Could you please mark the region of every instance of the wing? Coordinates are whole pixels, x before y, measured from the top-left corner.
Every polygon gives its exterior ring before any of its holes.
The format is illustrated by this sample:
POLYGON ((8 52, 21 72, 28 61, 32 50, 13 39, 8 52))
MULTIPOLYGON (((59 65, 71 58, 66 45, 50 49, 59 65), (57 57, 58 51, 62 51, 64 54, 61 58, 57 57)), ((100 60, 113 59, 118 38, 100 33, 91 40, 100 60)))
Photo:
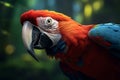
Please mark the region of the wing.
POLYGON ((120 24, 108 23, 104 23, 106 24, 99 24, 97 25, 89 31, 89 34, 88 34, 90 38, 91 39, 97 43, 98 44, 104 47, 105 48, 109 49, 111 53, 113 53, 115 55, 120 57, 120 24))

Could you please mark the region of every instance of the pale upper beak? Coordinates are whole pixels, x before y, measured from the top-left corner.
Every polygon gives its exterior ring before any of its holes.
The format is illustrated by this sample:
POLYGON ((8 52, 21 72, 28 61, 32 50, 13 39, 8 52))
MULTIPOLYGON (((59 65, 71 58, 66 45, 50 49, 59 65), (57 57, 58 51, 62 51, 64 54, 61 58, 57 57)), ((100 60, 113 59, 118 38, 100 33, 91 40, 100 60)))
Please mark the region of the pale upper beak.
POLYGON ((28 21, 27 21, 23 23, 22 33, 22 37, 24 45, 29 53, 35 60, 39 61, 39 60, 36 56, 34 50, 34 48, 40 49, 44 49, 53 45, 52 41, 51 40, 47 35, 43 33, 35 26, 28 21))

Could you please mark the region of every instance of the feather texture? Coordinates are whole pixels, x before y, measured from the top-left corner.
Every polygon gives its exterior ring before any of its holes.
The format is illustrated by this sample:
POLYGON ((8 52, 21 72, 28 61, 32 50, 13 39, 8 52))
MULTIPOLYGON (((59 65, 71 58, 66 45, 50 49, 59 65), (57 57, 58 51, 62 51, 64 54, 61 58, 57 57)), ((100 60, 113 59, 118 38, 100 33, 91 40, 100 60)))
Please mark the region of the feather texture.
MULTIPOLYGON (((76 22, 69 17, 61 13, 56 12, 52 11, 44 10, 30 10, 21 15, 21 23, 23 24, 24 21, 30 21, 32 24, 37 25, 36 20, 37 17, 50 17, 58 21, 59 23, 59 27, 60 33, 62 36, 62 40, 65 41, 65 42, 68 47, 67 53, 65 54, 57 53, 55 56, 55 57, 60 59, 61 67, 63 71, 64 72, 68 74, 70 78, 75 78, 70 80, 76 80, 81 78, 81 76, 79 76, 81 73, 88 77, 89 79, 87 80, 90 80, 90 78, 98 80, 120 80, 120 60, 117 58, 113 57, 110 53, 109 49, 107 49, 97 44, 95 41, 91 40, 88 34, 91 29, 95 27, 95 25, 83 25, 76 22), (79 62, 80 64, 82 60, 82 65, 79 65, 79 62), (66 67, 67 65, 67 69, 66 67)), ((87 79, 85 78, 84 78, 85 80, 87 79)))

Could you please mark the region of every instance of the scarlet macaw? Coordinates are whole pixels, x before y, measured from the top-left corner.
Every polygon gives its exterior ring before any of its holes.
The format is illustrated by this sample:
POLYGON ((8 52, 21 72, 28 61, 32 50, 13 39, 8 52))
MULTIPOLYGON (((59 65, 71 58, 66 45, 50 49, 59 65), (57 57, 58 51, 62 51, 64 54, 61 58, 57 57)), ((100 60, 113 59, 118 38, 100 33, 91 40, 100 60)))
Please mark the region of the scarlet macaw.
POLYGON ((109 23, 93 25, 84 25, 80 24, 73 20, 69 17, 61 13, 45 10, 31 10, 22 14, 20 19, 23 26, 22 29, 22 36, 24 44, 28 52, 38 61, 38 59, 35 55, 34 49, 45 49, 47 53, 47 55, 52 56, 56 57, 55 58, 60 60, 60 65, 61 69, 70 79, 71 80, 116 80, 120 80, 120 26, 119 24, 109 23))

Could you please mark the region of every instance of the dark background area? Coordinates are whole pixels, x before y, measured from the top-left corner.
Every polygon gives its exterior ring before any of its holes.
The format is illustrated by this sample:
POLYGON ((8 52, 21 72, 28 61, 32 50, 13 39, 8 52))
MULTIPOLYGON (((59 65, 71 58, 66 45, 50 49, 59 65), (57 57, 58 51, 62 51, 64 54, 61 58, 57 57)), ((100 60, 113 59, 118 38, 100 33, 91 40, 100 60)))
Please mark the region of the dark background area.
POLYGON ((59 67, 59 62, 54 59, 49 58, 46 54, 44 50, 35 50, 37 54, 40 59, 40 61, 39 63, 34 60, 26 51, 23 44, 21 37, 21 31, 22 27, 20 23, 20 15, 24 12, 31 9, 44 9, 57 11, 65 14, 71 17, 75 20, 82 24, 95 24, 112 22, 116 23, 120 23, 120 0, 0 0, 0 80, 68 80, 68 79, 61 71, 59 67))

